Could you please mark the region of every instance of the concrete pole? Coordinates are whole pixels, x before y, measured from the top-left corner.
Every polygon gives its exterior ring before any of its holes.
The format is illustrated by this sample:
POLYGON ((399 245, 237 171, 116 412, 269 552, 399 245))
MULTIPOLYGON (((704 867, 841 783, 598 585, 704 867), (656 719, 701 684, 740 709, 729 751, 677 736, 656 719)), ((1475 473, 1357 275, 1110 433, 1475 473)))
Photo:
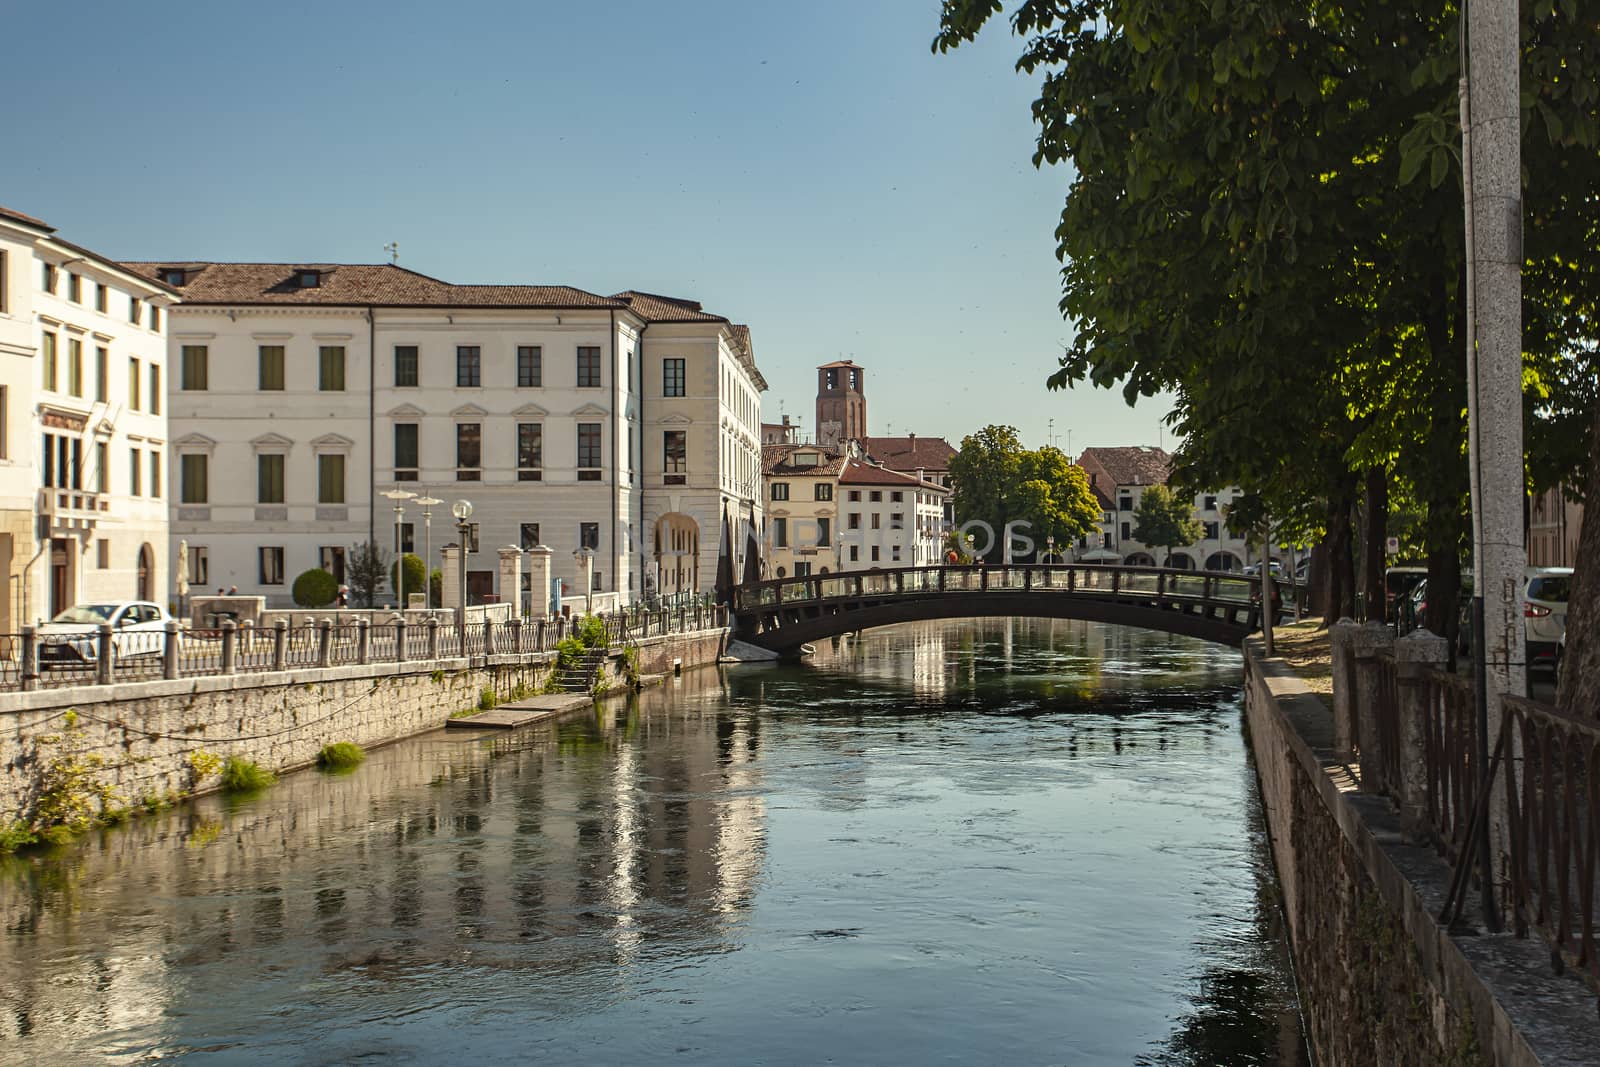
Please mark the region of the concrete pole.
POLYGON ((550 613, 551 549, 546 546, 540 545, 527 550, 531 591, 530 618, 539 619, 549 618, 550 613))
POLYGON ((512 618, 520 618, 522 613, 521 604, 521 575, 522 549, 517 546, 506 546, 498 549, 499 567, 499 576, 502 603, 509 600, 513 607, 512 618))
MULTIPOLYGON (((1467 6, 1467 53, 1463 79, 1463 147, 1467 260, 1469 439, 1472 477, 1477 681, 1479 697, 1478 764, 1482 768, 1501 724, 1503 695, 1525 692, 1522 580, 1526 557, 1521 528, 1525 493, 1522 432, 1521 377, 1521 307, 1522 229, 1518 4, 1514 0, 1475 0, 1467 6)), ((1499 869, 1504 847, 1505 812, 1492 809, 1479 859, 1491 869, 1499 869)), ((1483 903, 1489 928, 1495 929, 1498 916, 1485 878, 1483 903)))

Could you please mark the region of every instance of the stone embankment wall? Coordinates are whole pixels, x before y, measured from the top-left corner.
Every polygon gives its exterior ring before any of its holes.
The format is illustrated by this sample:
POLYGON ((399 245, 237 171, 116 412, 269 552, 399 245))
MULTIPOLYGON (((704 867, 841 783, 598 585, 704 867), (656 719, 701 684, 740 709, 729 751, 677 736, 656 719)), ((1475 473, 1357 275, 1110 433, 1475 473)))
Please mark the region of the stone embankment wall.
POLYGON ((1380 796, 1359 792, 1359 782, 1334 756, 1333 713, 1283 662, 1265 658, 1257 640, 1245 645, 1246 715, 1293 949, 1301 1003, 1317 1062, 1328 1065, 1419 1064, 1438 1065, 1516 1065, 1593 1063, 1600 1036, 1592 998, 1575 979, 1554 976, 1538 943, 1496 934, 1453 939, 1436 921, 1449 879, 1449 869, 1430 846, 1407 843, 1391 804, 1380 796))
MULTIPOLYGON (((243 674, 4 694, 0 708, 0 830, 30 816, 39 789, 41 767, 56 754, 70 748, 83 760, 95 760, 94 776, 111 788, 117 807, 129 807, 208 791, 218 786, 216 775, 196 776, 195 754, 243 757, 278 772, 311 765, 324 744, 349 740, 367 749, 440 727, 452 714, 476 707, 485 688, 502 701, 517 691, 533 691, 545 681, 555 658, 549 653, 302 669, 280 674, 243 674)), ((638 642, 642 673, 671 673, 676 662, 684 669, 715 664, 728 639, 724 630, 648 638, 638 642)), ((612 674, 620 676, 620 656, 613 656, 612 674)))

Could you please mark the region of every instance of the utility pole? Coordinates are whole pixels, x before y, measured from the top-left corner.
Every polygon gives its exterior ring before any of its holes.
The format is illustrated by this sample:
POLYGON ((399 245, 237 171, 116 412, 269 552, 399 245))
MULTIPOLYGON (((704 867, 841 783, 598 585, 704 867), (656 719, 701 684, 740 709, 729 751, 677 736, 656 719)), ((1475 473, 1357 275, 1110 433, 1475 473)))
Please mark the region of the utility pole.
MULTIPOLYGON (((1521 309, 1522 227, 1519 72, 1520 48, 1517 0, 1472 0, 1464 5, 1466 25, 1461 91, 1467 268, 1467 359, 1474 555, 1473 603, 1475 676, 1478 710, 1477 763, 1480 788, 1487 788, 1488 753, 1503 717, 1503 696, 1525 692, 1525 655, 1522 584, 1526 555, 1521 528, 1525 493, 1522 430, 1521 359, 1521 309)), ((1485 819, 1478 851, 1485 875, 1499 867, 1491 849, 1491 826, 1502 820, 1485 819)), ((1491 930, 1499 928, 1491 877, 1482 878, 1485 919, 1491 930)))

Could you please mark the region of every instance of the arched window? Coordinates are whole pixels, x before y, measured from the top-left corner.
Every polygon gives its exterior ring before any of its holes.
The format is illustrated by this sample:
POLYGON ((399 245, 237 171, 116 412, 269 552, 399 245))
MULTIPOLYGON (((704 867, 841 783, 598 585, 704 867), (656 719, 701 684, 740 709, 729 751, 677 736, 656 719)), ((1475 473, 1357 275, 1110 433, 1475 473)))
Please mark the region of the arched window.
POLYGON ((139 550, 137 564, 137 583, 136 600, 150 601, 154 599, 154 586, 155 570, 153 550, 147 542, 139 550))

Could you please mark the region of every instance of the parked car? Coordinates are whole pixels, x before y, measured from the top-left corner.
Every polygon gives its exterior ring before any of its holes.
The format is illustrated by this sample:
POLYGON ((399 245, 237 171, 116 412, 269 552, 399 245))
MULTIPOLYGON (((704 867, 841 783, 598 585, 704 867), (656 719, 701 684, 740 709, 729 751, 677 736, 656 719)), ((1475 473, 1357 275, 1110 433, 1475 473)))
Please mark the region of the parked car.
POLYGON ((1426 566, 1397 566, 1387 568, 1385 572, 1386 614, 1391 618, 1396 617, 1396 605, 1409 597, 1417 585, 1425 581, 1428 571, 1426 566))
POLYGON ((68 608, 37 628, 39 664, 44 669, 77 667, 98 662, 99 628, 102 623, 111 623, 113 648, 118 659, 159 655, 163 652, 165 626, 170 617, 162 607, 152 602, 123 601, 88 603, 68 608))
POLYGON ((1525 603, 1526 663, 1530 670, 1555 670, 1564 634, 1568 602, 1573 572, 1572 568, 1529 568, 1525 572, 1525 603))

